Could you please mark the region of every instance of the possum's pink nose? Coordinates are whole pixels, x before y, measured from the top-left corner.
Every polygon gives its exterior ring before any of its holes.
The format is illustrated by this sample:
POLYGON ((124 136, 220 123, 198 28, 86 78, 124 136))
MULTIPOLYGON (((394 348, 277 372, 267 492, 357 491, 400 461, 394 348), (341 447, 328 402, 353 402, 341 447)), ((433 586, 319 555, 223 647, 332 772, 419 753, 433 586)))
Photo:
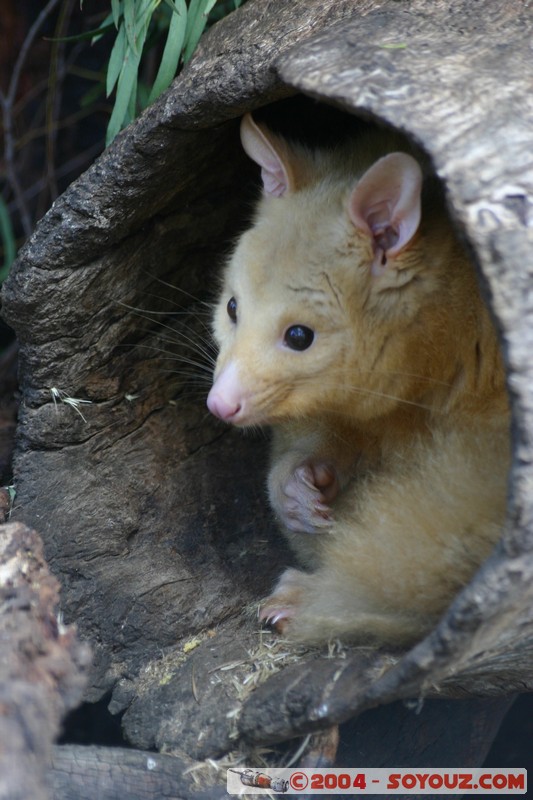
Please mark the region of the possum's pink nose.
POLYGON ((211 413, 223 420, 227 422, 235 422, 243 405, 243 392, 238 377, 237 365, 233 362, 230 362, 217 377, 209 393, 207 400, 207 405, 211 413))
POLYGON ((236 417, 241 407, 239 403, 230 401, 218 393, 211 390, 207 402, 208 407, 211 413, 222 420, 229 422, 236 417))

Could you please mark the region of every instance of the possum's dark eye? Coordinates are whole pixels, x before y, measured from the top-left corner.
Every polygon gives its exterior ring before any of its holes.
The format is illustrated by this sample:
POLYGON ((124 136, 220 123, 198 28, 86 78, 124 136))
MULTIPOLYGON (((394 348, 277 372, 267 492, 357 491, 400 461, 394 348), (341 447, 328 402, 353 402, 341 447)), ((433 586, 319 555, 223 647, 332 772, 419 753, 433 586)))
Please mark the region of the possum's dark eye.
POLYGON ((235 297, 231 297, 227 304, 227 312, 231 320, 235 323, 237 322, 237 302, 235 297))
POLYGON ((289 327, 285 333, 284 342, 290 349, 301 351, 308 349, 311 345, 314 339, 314 332, 309 328, 302 325, 294 325, 289 327))

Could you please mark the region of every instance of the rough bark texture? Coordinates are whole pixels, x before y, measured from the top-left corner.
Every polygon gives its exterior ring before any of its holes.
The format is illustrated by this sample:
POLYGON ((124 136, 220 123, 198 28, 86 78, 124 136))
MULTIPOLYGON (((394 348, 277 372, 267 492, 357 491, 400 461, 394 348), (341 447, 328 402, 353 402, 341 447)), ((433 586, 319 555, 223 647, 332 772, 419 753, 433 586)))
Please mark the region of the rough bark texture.
POLYGON ((53 742, 59 731, 60 722, 65 713, 80 702, 85 684, 84 674, 89 661, 88 648, 78 642, 73 628, 65 628, 57 622, 58 582, 50 574, 44 560, 42 543, 38 535, 20 523, 0 525, 0 634, 2 653, 0 665, 0 797, 6 800, 48 800, 47 770, 53 742))
MULTIPOLYGON (((208 769, 203 781, 209 785, 202 787, 202 775, 195 782, 194 775, 185 771, 195 764, 185 758, 120 748, 86 747, 73 745, 54 748, 49 775, 54 800, 114 800, 124 798, 131 800, 183 800, 192 797, 196 800, 225 800, 228 796, 224 785, 214 786, 208 769)), ((217 771, 211 770, 217 777, 217 771)))
MULTIPOLYGON (((313 736, 299 760, 299 767, 325 767, 329 766, 371 768, 394 767, 455 767, 464 769, 477 766, 483 762, 490 744, 510 703, 508 699, 498 698, 493 700, 429 701, 418 709, 415 703, 410 707, 400 702, 363 714, 342 729, 332 728, 313 736)), ((184 800, 191 798, 201 800, 222 800, 228 796, 225 788, 227 764, 214 762, 198 764, 177 751, 171 756, 143 751, 98 747, 71 746, 54 747, 49 775, 54 800, 116 800, 126 797, 130 800, 184 800)), ((397 794, 395 800, 406 800, 414 795, 397 794)), ((444 799, 450 795, 432 794, 434 800, 444 799)), ((390 795, 373 795, 379 800, 390 795)))
POLYGON ((533 192, 532 8, 521 0, 413 0, 404 4, 388 0, 252 0, 206 35, 196 57, 166 95, 129 128, 53 206, 21 254, 4 293, 6 317, 19 333, 23 400, 16 451, 17 517, 40 529, 50 564, 62 583, 64 614, 93 645, 94 659, 87 699, 96 700, 111 690, 113 712, 124 711, 125 734, 137 747, 177 747, 194 759, 216 756, 232 747, 280 741, 338 723, 375 706, 400 699, 442 696, 502 695, 532 689, 533 612, 533 405, 531 400, 533 327, 531 199, 533 192), (213 423, 204 412, 202 392, 184 373, 192 368, 172 358, 199 359, 206 340, 201 302, 206 299, 228 245, 247 217, 253 173, 238 145, 237 118, 242 112, 300 92, 403 130, 426 149, 447 189, 450 211, 470 245, 502 338, 513 408, 514 459, 510 484, 508 521, 499 546, 432 633, 409 653, 394 655, 354 650, 338 661, 312 652, 251 692, 250 687, 288 660, 268 638, 260 644, 251 610, 289 557, 275 532, 264 499, 265 439, 244 438, 213 423), (65 401, 69 396, 91 401, 77 410, 65 401), (68 396, 53 402, 52 387, 68 396))

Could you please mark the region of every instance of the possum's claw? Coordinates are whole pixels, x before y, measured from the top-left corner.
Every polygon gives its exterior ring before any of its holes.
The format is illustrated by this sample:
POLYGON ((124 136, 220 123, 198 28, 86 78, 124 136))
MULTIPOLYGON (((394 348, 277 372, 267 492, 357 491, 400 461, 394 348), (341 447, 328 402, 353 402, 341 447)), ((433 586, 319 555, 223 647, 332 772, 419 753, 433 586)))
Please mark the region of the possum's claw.
POLYGON ((292 617, 295 611, 289 607, 285 608, 271 608, 268 604, 259 611, 259 620, 269 627, 275 630, 277 633, 282 634, 285 630, 289 621, 292 617))
POLYGON ((260 620, 281 634, 285 632, 291 621, 297 614, 300 605, 302 601, 302 591, 301 580, 303 573, 298 570, 289 568, 281 576, 273 592, 261 606, 258 616, 260 620))

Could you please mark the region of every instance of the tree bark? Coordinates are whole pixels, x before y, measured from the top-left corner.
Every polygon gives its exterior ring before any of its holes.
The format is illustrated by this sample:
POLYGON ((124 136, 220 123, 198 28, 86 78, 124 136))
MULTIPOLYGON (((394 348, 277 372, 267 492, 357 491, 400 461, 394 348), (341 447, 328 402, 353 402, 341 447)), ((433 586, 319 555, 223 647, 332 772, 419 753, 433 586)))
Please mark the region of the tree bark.
POLYGON ((49 573, 43 557, 42 544, 37 534, 20 523, 0 525, 0 635, 2 643, 0 665, 0 797, 9 800, 49 800, 47 770, 53 742, 57 735, 62 717, 81 700, 89 658, 88 648, 79 644, 72 628, 66 628, 57 621, 58 583, 49 573))
POLYGON ((67 745, 54 748, 49 777, 53 792, 54 800, 118 800, 123 797, 132 800, 183 800, 192 797, 202 800, 226 800, 225 780, 217 786, 210 781, 209 770, 206 766, 204 775, 197 773, 197 784, 194 779, 195 772, 185 772, 193 765, 187 760, 180 757, 120 748, 89 747, 67 745), (203 778, 204 789, 201 783, 203 778))

